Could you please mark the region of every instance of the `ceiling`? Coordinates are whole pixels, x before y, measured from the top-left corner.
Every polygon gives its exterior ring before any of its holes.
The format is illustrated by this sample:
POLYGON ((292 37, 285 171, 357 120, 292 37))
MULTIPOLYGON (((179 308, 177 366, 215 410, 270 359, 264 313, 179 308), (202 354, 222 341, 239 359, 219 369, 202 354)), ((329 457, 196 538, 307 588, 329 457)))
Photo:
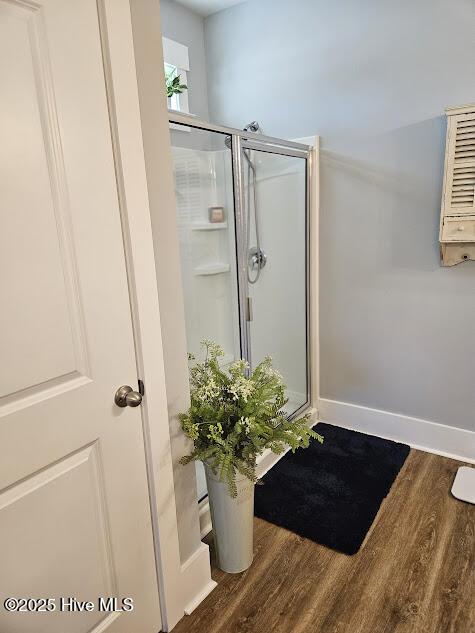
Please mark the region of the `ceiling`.
POLYGON ((174 1, 205 17, 222 10, 241 3, 244 1, 242 0, 176 0, 174 1))

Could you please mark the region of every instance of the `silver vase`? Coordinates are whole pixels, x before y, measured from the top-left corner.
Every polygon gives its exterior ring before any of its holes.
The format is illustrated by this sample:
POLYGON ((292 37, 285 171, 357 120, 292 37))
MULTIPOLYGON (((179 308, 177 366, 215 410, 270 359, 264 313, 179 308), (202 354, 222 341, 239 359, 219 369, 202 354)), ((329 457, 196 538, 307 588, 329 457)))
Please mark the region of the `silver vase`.
POLYGON ((254 507, 254 493, 255 485, 246 477, 238 473, 236 477, 237 497, 233 499, 229 493, 227 483, 220 481, 218 476, 213 473, 209 465, 205 463, 205 471, 208 490, 210 510, 217 557, 219 568, 228 573, 240 573, 249 568, 253 559, 253 529, 254 507))

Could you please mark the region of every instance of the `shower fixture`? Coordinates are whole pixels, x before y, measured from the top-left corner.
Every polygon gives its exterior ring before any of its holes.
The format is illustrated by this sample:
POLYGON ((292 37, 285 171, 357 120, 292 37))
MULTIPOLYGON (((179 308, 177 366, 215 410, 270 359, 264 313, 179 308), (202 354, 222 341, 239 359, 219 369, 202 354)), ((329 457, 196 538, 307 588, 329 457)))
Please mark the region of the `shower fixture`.
MULTIPOLYGON (((246 241, 245 246, 247 254, 248 265, 247 270, 247 279, 250 284, 255 284, 258 280, 262 270, 265 266, 267 262, 267 254, 261 249, 260 240, 260 218, 257 194, 257 183, 256 168, 252 158, 252 154, 250 149, 243 149, 243 154, 247 162, 247 198, 245 218, 246 232, 246 241), (255 235, 256 237, 256 246, 250 247, 251 227, 251 206, 253 210, 255 235), (252 194, 251 191, 251 174, 252 176, 252 194)), ((257 121, 252 121, 242 129, 257 134, 261 132, 261 127, 257 121)), ((227 148, 231 149, 231 137, 226 135, 225 144, 227 148)))
POLYGON ((247 188, 246 221, 246 245, 248 260, 247 276, 249 284, 255 284, 258 280, 262 270, 265 266, 267 262, 267 257, 265 253, 261 248, 260 239, 260 218, 257 191, 257 181, 256 168, 252 158, 251 150, 242 150, 247 160, 248 169, 247 188), (256 241, 256 245, 251 247, 250 243, 251 239, 251 219, 252 209, 254 217, 254 226, 256 241), (251 176, 252 178, 252 186, 251 183, 251 176))
POLYGON ((256 121, 252 121, 252 122, 246 125, 243 129, 245 131, 250 131, 254 133, 258 133, 262 131, 261 130, 259 123, 256 121))
POLYGON ((267 262, 267 256, 264 251, 261 250, 256 247, 249 248, 248 257, 248 264, 249 268, 253 270, 257 267, 261 269, 264 268, 267 262))

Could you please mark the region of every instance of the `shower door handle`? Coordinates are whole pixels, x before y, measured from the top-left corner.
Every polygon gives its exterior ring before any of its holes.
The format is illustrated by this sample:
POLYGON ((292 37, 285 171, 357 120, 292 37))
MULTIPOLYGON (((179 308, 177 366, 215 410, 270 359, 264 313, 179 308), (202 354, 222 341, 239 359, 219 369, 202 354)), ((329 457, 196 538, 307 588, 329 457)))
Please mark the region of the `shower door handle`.
POLYGON ((246 321, 250 322, 253 321, 253 310, 252 299, 251 297, 247 297, 246 302, 246 321))

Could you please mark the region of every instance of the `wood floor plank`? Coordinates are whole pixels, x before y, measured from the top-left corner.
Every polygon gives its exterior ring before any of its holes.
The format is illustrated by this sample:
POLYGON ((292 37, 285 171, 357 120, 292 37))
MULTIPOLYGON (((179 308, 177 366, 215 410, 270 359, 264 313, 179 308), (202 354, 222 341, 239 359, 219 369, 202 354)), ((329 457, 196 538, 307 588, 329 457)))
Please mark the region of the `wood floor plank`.
POLYGON ((372 530, 371 534, 358 554, 352 557, 352 566, 348 581, 335 597, 335 601, 327 617, 321 623, 321 628, 329 633, 349 630, 359 633, 374 630, 375 624, 382 629, 385 621, 384 611, 391 608, 391 594, 398 586, 398 575, 405 562, 403 557, 407 550, 401 547, 399 534, 404 533, 407 539, 414 538, 410 528, 412 519, 410 513, 401 511, 399 499, 404 499, 406 506, 417 505, 418 490, 414 483, 423 479, 431 464, 417 455, 411 455, 404 466, 396 483, 387 499, 383 503, 372 530))
POLYGON ((176 633, 379 633, 475 633, 475 506, 458 501, 451 496, 450 489, 459 463, 450 459, 412 450, 390 493, 383 503, 368 536, 359 552, 351 557, 328 549, 260 519, 255 519, 255 558, 250 570, 238 575, 225 574, 214 566, 213 575, 219 585, 191 616, 184 618, 175 629, 176 633))
POLYGON ((450 495, 448 493, 451 483, 451 478, 448 472, 443 472, 443 463, 436 455, 423 458, 428 467, 414 481, 413 488, 416 492, 417 504, 409 504, 408 511, 404 513, 404 518, 393 533, 394 541, 397 546, 394 569, 391 577, 387 579, 383 590, 378 591, 378 613, 370 624, 383 632, 407 633, 412 632, 425 632, 425 625, 435 579, 434 570, 438 569, 441 563, 441 553, 447 545, 447 537, 454 524, 454 516, 449 510, 450 495), (436 469, 436 464, 442 466, 436 469))
POLYGON ((406 564, 403 568, 403 582, 394 602, 393 620, 394 626, 388 629, 403 633, 408 633, 412 631, 428 632, 428 620, 433 606, 435 589, 438 582, 439 571, 443 564, 444 554, 450 546, 450 538, 456 528, 456 521, 458 513, 453 511, 453 505, 457 505, 449 492, 453 479, 452 465, 449 460, 431 456, 432 466, 424 480, 419 485, 421 501, 414 515, 413 527, 415 535, 406 564))
POLYGON ((436 581, 431 607, 428 616, 428 630, 441 631, 445 633, 475 633, 475 527, 474 506, 451 498, 452 512, 456 517, 454 526, 449 536, 449 542, 444 550, 436 581))

